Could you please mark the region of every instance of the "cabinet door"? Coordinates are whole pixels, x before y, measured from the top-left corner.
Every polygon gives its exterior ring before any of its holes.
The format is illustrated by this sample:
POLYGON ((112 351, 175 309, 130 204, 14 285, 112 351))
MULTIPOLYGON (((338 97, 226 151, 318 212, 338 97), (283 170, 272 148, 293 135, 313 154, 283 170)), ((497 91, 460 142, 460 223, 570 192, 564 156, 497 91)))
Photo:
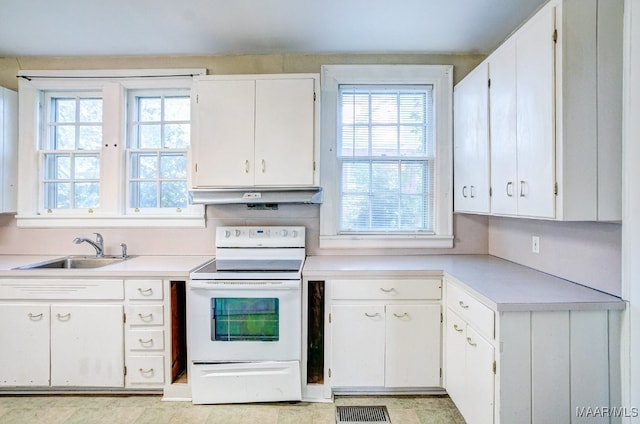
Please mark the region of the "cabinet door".
POLYGON ((554 77, 555 51, 553 37, 555 22, 555 8, 544 8, 519 30, 516 40, 517 146, 518 179, 517 184, 518 214, 522 216, 554 218, 555 214, 555 196, 554 192, 555 176, 555 101, 554 77))
POLYGON ((213 187, 252 186, 254 182, 254 118, 255 84, 254 80, 212 80, 206 79, 195 82, 194 96, 196 100, 193 110, 195 135, 192 150, 192 186, 197 187, 213 187))
POLYGON ((363 386, 380 387, 384 386, 385 344, 385 314, 383 305, 334 305, 331 309, 331 336, 332 340, 331 377, 332 387, 348 387, 363 386))
POLYGON ((71 305, 53 304, 51 308, 51 386, 60 386, 123 387, 124 381, 123 307, 119 305, 71 305))
POLYGON ((516 59, 515 42, 509 40, 488 57, 489 66, 490 88, 489 93, 490 115, 491 153, 491 186, 492 190, 490 210, 492 214, 517 215, 517 193, 518 186, 517 173, 516 88, 516 59))
POLYGON ((445 371, 444 386, 447 392, 465 418, 466 416, 465 412, 467 397, 465 393, 466 388, 467 376, 465 372, 466 354, 466 324, 463 320, 450 310, 448 310, 445 331, 445 335, 446 339, 445 348, 446 355, 445 360, 445 371))
POLYGON ((0 386, 49 386, 49 324, 50 320, 49 305, 37 304, 0 304, 0 311, 0 356, 0 386))
POLYGON ((309 186, 314 184, 314 124, 315 108, 314 95, 315 83, 313 78, 297 78, 295 79, 265 79, 256 81, 255 152, 255 184, 262 186, 309 186))
POLYGON ((494 418, 494 388, 495 376, 493 371, 494 349, 492 345, 478 334, 469 324, 466 328, 466 356, 465 369, 467 390, 465 402, 466 410, 462 412, 468 424, 479 424, 492 423, 494 418))
POLYGON ((461 212, 489 213, 489 150, 488 115, 489 111, 488 94, 488 67, 486 63, 482 63, 469 74, 454 89, 454 163, 455 189, 454 198, 455 210, 461 212))
POLYGON ((440 387, 440 349, 441 331, 440 314, 441 308, 439 304, 431 305, 386 305, 385 387, 440 387))

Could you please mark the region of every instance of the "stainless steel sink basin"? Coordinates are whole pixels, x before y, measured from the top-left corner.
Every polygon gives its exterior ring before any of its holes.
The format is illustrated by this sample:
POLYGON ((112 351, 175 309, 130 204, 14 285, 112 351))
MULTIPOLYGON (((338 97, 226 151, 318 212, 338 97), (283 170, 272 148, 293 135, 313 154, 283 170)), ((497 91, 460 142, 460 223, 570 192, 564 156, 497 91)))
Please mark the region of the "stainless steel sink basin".
POLYGON ((131 255, 124 258, 120 256, 106 256, 102 257, 90 256, 68 256, 64 257, 36 263, 25 265, 15 269, 86 269, 97 268, 115 263, 119 263, 131 258, 131 255))

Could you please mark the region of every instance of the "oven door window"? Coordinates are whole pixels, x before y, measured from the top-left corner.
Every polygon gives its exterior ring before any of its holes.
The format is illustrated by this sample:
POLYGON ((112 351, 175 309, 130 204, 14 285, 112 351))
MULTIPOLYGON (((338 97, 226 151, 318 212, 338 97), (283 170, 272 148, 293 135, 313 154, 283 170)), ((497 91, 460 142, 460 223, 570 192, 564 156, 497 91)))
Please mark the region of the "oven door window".
POLYGON ((212 311, 211 340, 216 341, 279 341, 279 298, 213 298, 211 302, 212 311))

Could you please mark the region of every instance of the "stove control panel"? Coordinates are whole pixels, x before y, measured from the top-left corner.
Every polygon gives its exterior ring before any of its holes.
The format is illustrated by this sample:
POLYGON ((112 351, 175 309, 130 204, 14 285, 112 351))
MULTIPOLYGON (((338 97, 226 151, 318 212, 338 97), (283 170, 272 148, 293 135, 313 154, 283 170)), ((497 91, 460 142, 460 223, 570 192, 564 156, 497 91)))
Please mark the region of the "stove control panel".
POLYGON ((258 247, 266 248, 273 247, 305 247, 305 226, 223 226, 216 229, 216 248, 226 248, 241 247, 245 248, 258 247))

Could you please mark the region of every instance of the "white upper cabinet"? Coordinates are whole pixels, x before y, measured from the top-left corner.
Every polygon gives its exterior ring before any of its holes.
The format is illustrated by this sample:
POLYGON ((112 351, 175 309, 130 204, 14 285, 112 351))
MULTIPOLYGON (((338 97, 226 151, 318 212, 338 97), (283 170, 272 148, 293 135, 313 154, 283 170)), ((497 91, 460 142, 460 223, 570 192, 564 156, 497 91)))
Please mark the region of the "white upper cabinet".
POLYGON ((280 74, 275 75, 221 76, 204 76, 195 78, 193 93, 193 127, 191 165, 191 188, 262 187, 310 187, 318 184, 316 135, 317 119, 316 94, 319 81, 317 74, 280 74))
MULTIPOLYGON (((621 219, 621 162, 622 28, 623 0, 551 0, 506 40, 479 68, 489 67, 489 128, 491 196, 490 214, 573 221, 616 221, 621 219)), ((460 122, 456 123, 456 147, 460 142, 457 137, 484 132, 484 124, 474 123, 463 116, 460 122), (473 124, 471 129, 458 127, 473 124)), ((456 168, 456 197, 460 188, 464 188, 465 171, 459 169, 469 161, 465 159, 456 168)), ((460 211, 481 212, 470 208, 460 208, 460 201, 455 208, 460 211)))
POLYGON ((18 150, 17 141, 17 94, 15 91, 0 87, 0 213, 15 213, 17 209, 17 154, 18 150))
POLYGON ((489 213, 489 137, 488 68, 487 63, 483 62, 454 87, 454 97, 454 204, 456 212, 489 213))
POLYGON ((491 183, 492 188, 491 213, 501 215, 513 215, 540 218, 555 218, 555 185, 554 84, 554 10, 546 7, 524 25, 515 35, 501 46, 488 58, 490 83, 491 183))
POLYGON ((517 215, 518 210, 516 185, 518 180, 517 153, 516 104, 516 81, 515 42, 510 40, 498 48, 488 59, 491 82, 489 101, 490 101, 491 165, 490 171, 492 188, 490 207, 492 214, 517 215))

